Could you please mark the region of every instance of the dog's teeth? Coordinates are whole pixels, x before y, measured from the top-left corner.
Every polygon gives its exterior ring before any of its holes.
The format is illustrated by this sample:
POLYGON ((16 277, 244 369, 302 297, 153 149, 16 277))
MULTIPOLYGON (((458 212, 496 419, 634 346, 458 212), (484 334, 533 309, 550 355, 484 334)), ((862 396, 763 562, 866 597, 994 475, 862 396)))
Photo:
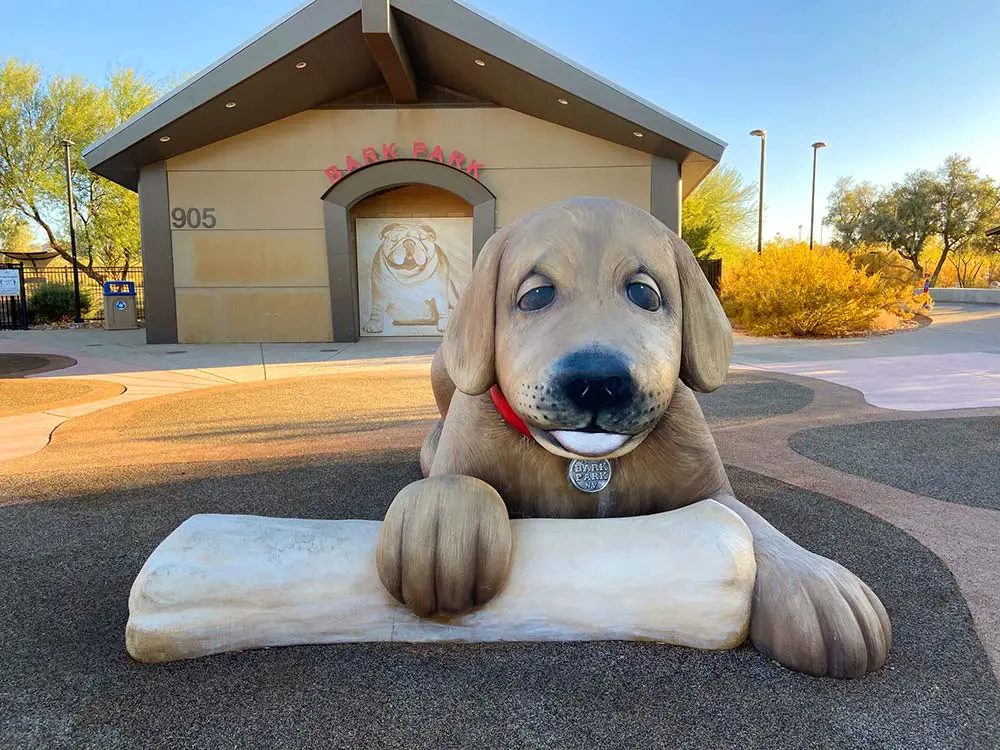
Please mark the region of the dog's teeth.
POLYGON ((569 431, 553 431, 549 433, 568 451, 584 456, 599 456, 608 454, 622 446, 628 440, 628 435, 609 433, 600 433, 569 431))

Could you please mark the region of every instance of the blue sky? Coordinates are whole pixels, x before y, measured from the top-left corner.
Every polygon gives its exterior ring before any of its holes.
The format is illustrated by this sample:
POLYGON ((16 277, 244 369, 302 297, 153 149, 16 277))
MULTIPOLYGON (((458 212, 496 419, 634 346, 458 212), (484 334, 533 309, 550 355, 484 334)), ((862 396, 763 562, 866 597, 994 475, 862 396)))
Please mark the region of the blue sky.
MULTIPOLYGON (((1000 179, 1000 4, 994 0, 865 0, 758 2, 634 0, 630 3, 590 0, 477 0, 476 7, 729 143, 724 160, 753 182, 757 177, 760 141, 747 135, 754 127, 768 130, 765 235, 808 233, 812 141, 824 140, 830 147, 820 152, 818 204, 821 208, 835 179, 843 174, 880 183, 895 180, 911 169, 937 166, 950 152, 968 155, 983 172, 1000 179)), ((77 73, 99 79, 116 66, 131 66, 154 78, 181 77, 201 69, 299 4, 294 0, 175 0, 168 4, 115 0, 84 2, 69 0, 0 0, 4 28, 0 40, 0 56, 39 62, 48 72, 77 73)))

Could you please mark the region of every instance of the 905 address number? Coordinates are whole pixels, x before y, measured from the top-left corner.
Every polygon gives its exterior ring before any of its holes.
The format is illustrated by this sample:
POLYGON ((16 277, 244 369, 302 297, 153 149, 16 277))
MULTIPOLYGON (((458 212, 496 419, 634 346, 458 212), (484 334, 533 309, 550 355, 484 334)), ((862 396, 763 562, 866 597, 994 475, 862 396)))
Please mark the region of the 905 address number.
POLYGON ((172 225, 174 228, 211 229, 215 227, 217 223, 214 208, 184 208, 178 207, 171 210, 172 225))

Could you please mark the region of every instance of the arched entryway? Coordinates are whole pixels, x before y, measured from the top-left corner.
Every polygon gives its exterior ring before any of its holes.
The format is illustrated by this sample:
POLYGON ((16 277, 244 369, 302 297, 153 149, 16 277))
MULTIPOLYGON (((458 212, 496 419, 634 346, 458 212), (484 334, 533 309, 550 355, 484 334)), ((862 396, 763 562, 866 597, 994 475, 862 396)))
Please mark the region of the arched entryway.
POLYGON ((362 321, 359 308, 359 286, 356 223, 351 211, 364 200, 406 186, 423 186, 447 192, 459 198, 472 208, 472 255, 473 261, 495 229, 496 198, 480 181, 462 171, 437 162, 409 159, 398 159, 372 164, 352 172, 330 188, 323 196, 334 342, 354 342, 360 338, 363 326, 368 320, 362 321))

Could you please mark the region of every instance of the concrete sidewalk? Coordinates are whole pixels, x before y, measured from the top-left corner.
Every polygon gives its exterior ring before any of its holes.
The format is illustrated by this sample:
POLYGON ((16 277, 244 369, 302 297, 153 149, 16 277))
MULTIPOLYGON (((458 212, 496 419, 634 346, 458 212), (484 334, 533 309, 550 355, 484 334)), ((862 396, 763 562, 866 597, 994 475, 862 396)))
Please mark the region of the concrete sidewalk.
POLYGON ((814 378, 860 390, 870 404, 884 408, 915 412, 1000 406, 1000 307, 986 305, 940 305, 934 308, 931 326, 895 334, 846 339, 775 339, 737 337, 733 360, 736 366, 814 378))

